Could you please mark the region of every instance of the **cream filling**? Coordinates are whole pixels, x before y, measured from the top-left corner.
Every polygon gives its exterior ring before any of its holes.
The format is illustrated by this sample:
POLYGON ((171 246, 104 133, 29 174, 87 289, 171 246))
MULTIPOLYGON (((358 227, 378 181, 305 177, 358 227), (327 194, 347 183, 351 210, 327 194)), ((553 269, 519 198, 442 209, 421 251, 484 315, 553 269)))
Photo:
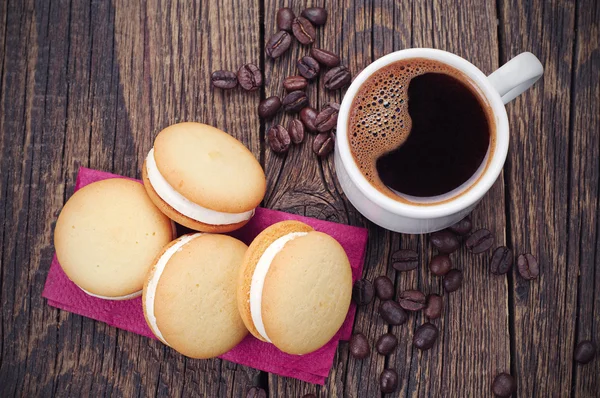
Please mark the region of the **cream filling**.
POLYGON ((191 201, 179 193, 171 186, 157 168, 153 147, 149 152, 146 161, 146 167, 149 179, 152 186, 160 198, 166 202, 178 212, 192 219, 206 224, 217 225, 222 225, 235 224, 249 219, 254 215, 255 209, 241 213, 228 213, 212 210, 201 206, 191 201))
POLYGON ((272 242, 264 252, 258 261, 252 277, 249 302, 250 302, 250 310, 253 323, 259 333, 267 342, 271 342, 266 332, 262 317, 262 296, 265 279, 274 258, 283 248, 287 243, 296 238, 307 235, 307 232, 294 232, 283 236, 272 242))
POLYGON ((142 294, 142 290, 132 293, 128 295, 120 296, 103 296, 94 294, 80 287, 80 289, 90 296, 102 299, 109 300, 125 300, 132 299, 138 297, 142 294))
POLYGON ((197 237, 201 236, 203 233, 196 233, 192 235, 185 235, 178 239, 178 241, 168 248, 161 256, 155 265, 155 269, 152 277, 148 282, 145 298, 144 297, 145 303, 146 314, 150 327, 155 335, 168 345, 157 326, 157 320, 154 311, 154 303, 157 289, 160 278, 170 258, 186 244, 197 237))

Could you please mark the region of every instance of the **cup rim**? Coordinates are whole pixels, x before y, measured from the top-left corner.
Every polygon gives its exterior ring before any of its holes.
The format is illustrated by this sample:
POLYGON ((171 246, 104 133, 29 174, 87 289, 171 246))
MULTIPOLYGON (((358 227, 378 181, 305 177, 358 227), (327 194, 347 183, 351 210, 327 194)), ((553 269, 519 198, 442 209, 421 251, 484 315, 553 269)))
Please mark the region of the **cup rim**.
POLYGON ((478 202, 493 185, 502 171, 508 151, 508 120, 504 104, 499 94, 491 84, 484 73, 468 61, 461 57, 452 53, 437 49, 427 48, 412 48, 396 51, 376 60, 366 67, 354 80, 348 89, 341 103, 337 125, 336 149, 351 180, 362 193, 371 201, 390 212, 411 218, 430 219, 454 214, 478 202), (496 135, 495 146, 492 158, 484 173, 468 190, 457 197, 443 203, 430 205, 414 205, 397 201, 384 194, 371 185, 359 169, 351 153, 347 133, 347 129, 350 107, 360 87, 376 71, 391 63, 407 58, 423 58, 435 60, 445 63, 461 71, 479 87, 491 106, 496 125, 496 135))

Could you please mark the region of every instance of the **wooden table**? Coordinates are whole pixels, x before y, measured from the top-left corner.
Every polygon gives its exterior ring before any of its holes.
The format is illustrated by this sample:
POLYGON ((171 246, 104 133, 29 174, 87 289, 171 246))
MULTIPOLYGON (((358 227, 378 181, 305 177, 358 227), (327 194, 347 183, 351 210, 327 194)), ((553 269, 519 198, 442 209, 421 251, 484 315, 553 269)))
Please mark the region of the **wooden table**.
MULTIPOLYGON (((84 166, 136 177, 157 132, 175 122, 192 120, 213 124, 243 141, 263 163, 269 184, 263 206, 368 228, 369 240, 364 276, 371 280, 383 273, 395 279, 397 291, 414 286, 429 292, 442 292, 440 279, 429 274, 425 265, 433 252, 425 236, 393 234, 368 222, 348 202, 336 182, 332 157, 320 162, 311 151, 310 139, 284 156, 275 156, 264 144, 265 131, 273 124, 289 120, 286 114, 264 123, 255 115, 259 99, 282 92, 281 79, 296 72, 295 60, 308 51, 297 44, 277 62, 264 58, 264 43, 275 30, 275 11, 292 1, 131 1, 7 0, 0 2, 0 297, 0 397, 75 396, 243 396, 251 385, 261 385, 273 397, 298 397, 313 391, 319 396, 379 397, 378 376, 385 367, 397 368, 401 382, 400 396, 490 397, 490 385, 497 372, 510 371, 517 379, 519 397, 599 397, 600 359, 584 367, 572 363, 573 349, 579 340, 593 338, 600 344, 600 242, 598 206, 600 109, 600 4, 596 0, 398 1, 329 0, 309 2, 329 9, 329 22, 318 31, 318 46, 336 51, 355 74, 374 60, 392 51, 412 47, 434 47, 458 53, 488 73, 521 51, 533 51, 545 66, 545 76, 534 88, 507 106, 511 127, 511 147, 503 174, 472 215, 476 226, 493 230, 497 245, 507 244, 517 253, 534 252, 542 267, 540 278, 528 283, 513 271, 504 277, 492 276, 488 269, 489 255, 474 256, 461 251, 453 258, 466 277, 462 289, 445 297, 445 312, 436 323, 442 331, 437 345, 425 353, 413 349, 410 342, 415 327, 424 322, 423 315, 412 316, 406 325, 390 328, 381 321, 373 304, 358 311, 355 327, 373 341, 389 329, 399 337, 399 348, 387 358, 375 354, 362 362, 349 357, 346 342, 339 347, 328 382, 323 388, 219 360, 189 360, 159 343, 49 306, 41 295, 53 252, 52 233, 57 214, 73 190, 78 167, 84 166), (246 61, 258 64, 264 72, 266 86, 256 93, 212 90, 208 77, 214 69, 235 70, 246 61), (416 272, 397 275, 389 265, 389 254, 401 247, 419 250, 424 265, 416 272)), ((328 93, 315 83, 307 89, 312 104, 318 108, 331 101, 341 101, 343 92, 328 93)))

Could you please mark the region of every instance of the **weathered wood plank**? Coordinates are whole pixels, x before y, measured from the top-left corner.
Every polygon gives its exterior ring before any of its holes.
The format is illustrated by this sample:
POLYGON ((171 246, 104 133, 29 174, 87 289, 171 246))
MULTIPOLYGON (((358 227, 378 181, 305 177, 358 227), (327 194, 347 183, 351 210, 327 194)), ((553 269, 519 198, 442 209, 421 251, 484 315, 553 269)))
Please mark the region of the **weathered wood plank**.
MULTIPOLYGON (((600 77, 598 72, 600 68, 600 7, 597 1, 582 0, 577 3, 576 30, 577 34, 573 68, 571 115, 571 129, 569 214, 567 266, 574 270, 568 274, 571 279, 578 275, 577 324, 574 344, 584 340, 592 339, 600 345, 600 234, 598 230, 600 223, 599 207, 600 159, 600 141, 598 133, 600 129, 600 77)), ((598 394, 600 390, 600 362, 598 354, 596 360, 584 366, 574 365, 573 382, 574 387, 573 392, 575 397, 590 397, 598 394)))
POLYGON ((530 51, 537 55, 545 67, 543 79, 532 89, 507 106, 512 138, 506 166, 509 240, 515 254, 531 252, 539 261, 541 272, 538 280, 524 281, 514 269, 510 288, 513 292, 514 330, 514 351, 513 366, 518 385, 519 396, 564 397, 570 395, 577 297, 576 271, 568 261, 567 253, 569 189, 569 140, 571 69, 573 57, 575 2, 517 1, 500 1, 499 5, 501 26, 502 48, 501 60, 505 61, 523 51, 530 51))

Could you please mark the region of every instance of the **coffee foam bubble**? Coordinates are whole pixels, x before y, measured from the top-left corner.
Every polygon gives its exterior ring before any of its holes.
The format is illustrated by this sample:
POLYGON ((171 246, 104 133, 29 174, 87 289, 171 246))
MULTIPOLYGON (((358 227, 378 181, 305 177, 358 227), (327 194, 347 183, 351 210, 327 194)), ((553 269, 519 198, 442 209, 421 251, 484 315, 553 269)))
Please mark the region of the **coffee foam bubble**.
POLYGON ((400 197, 392 191, 380 180, 376 167, 377 159, 383 155, 398 148, 407 139, 412 127, 412 121, 408 112, 408 87, 410 82, 414 77, 427 73, 442 73, 450 75, 464 82, 468 80, 460 71, 439 62, 420 58, 413 58, 399 61, 386 66, 372 74, 361 86, 352 103, 347 131, 351 150, 355 162, 364 176, 380 191, 396 200, 413 203, 400 197))

